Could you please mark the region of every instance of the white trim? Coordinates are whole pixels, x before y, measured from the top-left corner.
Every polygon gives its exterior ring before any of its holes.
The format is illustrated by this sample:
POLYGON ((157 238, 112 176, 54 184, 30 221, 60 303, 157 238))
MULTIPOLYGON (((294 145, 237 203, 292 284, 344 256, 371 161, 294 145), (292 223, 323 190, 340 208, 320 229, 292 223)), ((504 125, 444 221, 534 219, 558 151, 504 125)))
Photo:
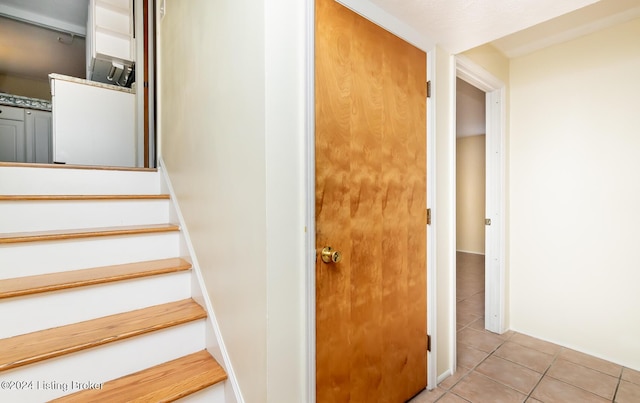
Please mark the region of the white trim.
POLYGON ((449 145, 449 149, 452 154, 448 157, 450 175, 448 180, 450 191, 450 195, 449 200, 453 201, 449 211, 448 217, 450 231, 448 252, 450 253, 449 266, 448 270, 450 287, 449 294, 449 332, 450 336, 449 353, 449 365, 451 365, 451 373, 455 374, 457 367, 457 328, 456 273, 457 258, 456 253, 456 196, 456 118, 455 110, 456 102, 456 68, 455 55, 450 55, 449 87, 453 93, 449 98, 450 121, 449 125, 452 135, 448 137, 449 145))
POLYGON ((163 104, 162 99, 162 55, 162 26, 161 22, 164 15, 161 16, 160 8, 158 4, 159 0, 149 0, 155 2, 155 7, 151 8, 155 11, 154 20, 155 18, 155 35, 154 39, 155 43, 155 58, 154 62, 155 66, 155 115, 156 119, 155 126, 155 136, 154 147, 155 157, 158 165, 160 159, 162 143, 162 108, 163 104))
MULTIPOLYGON (((467 58, 460 55, 455 57, 456 75, 470 84, 486 92, 486 139, 487 143, 486 148, 487 163, 486 186, 486 216, 492 220, 492 225, 485 227, 486 240, 485 253, 485 325, 486 329, 496 333, 504 333, 506 327, 505 308, 506 304, 505 263, 505 251, 506 229, 504 208, 506 204, 505 199, 506 192, 505 167, 505 142, 506 112, 505 101, 506 93, 505 84, 490 73, 467 58)), ((453 86, 454 111, 456 93, 453 86)), ((450 134, 455 139, 455 126, 450 134)), ((455 159, 455 153, 451 156, 455 159)))
POLYGON ((427 99, 427 134, 427 208, 432 208, 431 225, 427 226, 427 332, 431 337, 431 350, 427 357, 427 389, 431 390, 437 387, 438 382, 437 375, 437 298, 436 241, 437 215, 432 213, 436 210, 436 115, 436 86, 434 85, 436 77, 435 51, 429 51, 427 55, 427 80, 431 82, 431 97, 427 99))
POLYGON ((459 249, 455 251, 458 252, 470 254, 481 255, 485 256, 484 255, 486 254, 483 252, 470 251, 464 250, 459 250, 459 249))
MULTIPOLYGON (((136 92, 135 99, 135 106, 136 110, 135 119, 136 147, 136 167, 144 167, 144 89, 142 84, 136 92)), ((135 22, 135 42, 136 56, 135 83, 143 83, 144 79, 144 17, 142 12, 138 12, 134 14, 135 22)), ((143 10, 142 0, 134 0, 134 4, 135 10, 143 10)))
POLYGON ((439 384, 443 381, 454 374, 453 373, 451 370, 447 370, 444 372, 439 377, 438 375, 437 382, 439 384))
POLYGON ((410 26, 371 2, 366 0, 334 0, 339 3, 398 37, 418 48, 426 52, 432 50, 435 46, 435 42, 421 34, 410 26))
POLYGON ((503 82, 481 67, 476 64, 467 57, 462 55, 455 56, 456 66, 456 76, 461 79, 485 92, 490 92, 502 89, 505 86, 503 82))
POLYGON ((227 380, 232 388, 233 396, 225 396, 225 402, 229 403, 240 402, 244 402, 227 350, 225 346, 209 295, 206 291, 205 284, 195 250, 191 241, 186 223, 180 209, 176 195, 167 172, 165 163, 161 156, 158 157, 158 171, 161 175, 162 179, 162 184, 170 195, 171 204, 175 215, 181 230, 181 234, 190 257, 192 265, 192 270, 195 275, 199 289, 197 295, 197 299, 200 304, 204 303, 208 317, 207 324, 211 324, 209 331, 212 331, 218 348, 212 349, 207 337, 207 349, 216 359, 222 358, 222 364, 228 376, 227 380))
POLYGON ((505 143, 504 138, 505 116, 505 86, 487 94, 487 134, 486 159, 487 166, 486 203, 486 216, 492 220, 492 225, 485 227, 486 240, 485 252, 486 256, 485 261, 485 326, 488 330, 498 333, 506 332, 505 307, 506 303, 505 266, 505 240, 506 236, 504 207, 505 205, 504 196, 506 192, 505 185, 505 143))
POLYGON ((305 282, 306 288, 305 292, 307 297, 306 304, 307 321, 306 328, 307 388, 307 402, 316 403, 316 296, 315 271, 316 230, 315 223, 315 0, 305 0, 306 28, 306 43, 305 66, 304 70, 306 85, 305 126, 305 146, 306 156, 305 177, 306 247, 305 282))

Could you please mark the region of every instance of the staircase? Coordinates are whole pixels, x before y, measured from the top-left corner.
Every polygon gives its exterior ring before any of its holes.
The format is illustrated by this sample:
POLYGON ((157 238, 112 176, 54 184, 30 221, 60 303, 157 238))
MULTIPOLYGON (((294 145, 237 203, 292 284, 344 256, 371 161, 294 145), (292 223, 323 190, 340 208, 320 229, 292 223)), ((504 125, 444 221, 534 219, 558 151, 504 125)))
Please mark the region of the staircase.
POLYGON ((44 166, 37 167, 2 164, 0 168, 0 355, 0 402, 142 402, 179 401, 220 403, 236 401, 227 379, 220 340, 216 338, 215 322, 207 312, 206 305, 178 220, 179 215, 166 190, 170 188, 156 170, 97 169, 44 166))

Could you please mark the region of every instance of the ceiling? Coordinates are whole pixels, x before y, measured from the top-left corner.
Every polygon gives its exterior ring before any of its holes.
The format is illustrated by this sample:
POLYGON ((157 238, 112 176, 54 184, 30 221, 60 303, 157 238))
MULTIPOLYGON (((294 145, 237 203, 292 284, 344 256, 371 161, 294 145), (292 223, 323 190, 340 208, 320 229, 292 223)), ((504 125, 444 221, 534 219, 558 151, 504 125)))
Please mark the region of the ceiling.
MULTIPOLYGON (((365 4, 378 8, 396 18, 433 43, 454 54, 488 43, 492 44, 510 58, 518 57, 547 46, 574 38, 617 23, 640 17, 640 0, 418 0, 337 0, 344 3, 365 4)), ((0 17, 0 73, 44 80, 50 72, 84 77, 84 41, 87 14, 88 0, 0 0, 0 16, 11 16, 12 20, 0 17), (37 27, 14 20, 32 21, 37 27)))
MULTIPOLYGON (((640 0, 464 0, 368 0, 382 10, 405 23, 422 36, 453 54, 457 54, 484 44, 493 42, 505 55, 523 55, 523 50, 530 52, 552 44, 571 39, 602 28, 640 16, 640 0), (535 26, 539 27, 527 32, 522 31, 535 26), (527 46, 532 42, 537 46, 527 46), (577 10, 576 14, 566 15, 577 10), (561 16, 565 17, 553 20, 561 16), (537 25, 547 23, 543 26, 537 25)), ((354 6, 365 1, 361 0, 337 0, 354 6)))
POLYGON ((0 15, 9 15, 14 18, 26 21, 30 21, 40 25, 51 27, 85 37, 89 0, 0 0, 0 15))
POLYGON ((493 41, 493 45, 509 58, 519 57, 554 44, 559 43, 621 23, 640 17, 640 0, 601 0, 601 1, 510 35, 493 41))

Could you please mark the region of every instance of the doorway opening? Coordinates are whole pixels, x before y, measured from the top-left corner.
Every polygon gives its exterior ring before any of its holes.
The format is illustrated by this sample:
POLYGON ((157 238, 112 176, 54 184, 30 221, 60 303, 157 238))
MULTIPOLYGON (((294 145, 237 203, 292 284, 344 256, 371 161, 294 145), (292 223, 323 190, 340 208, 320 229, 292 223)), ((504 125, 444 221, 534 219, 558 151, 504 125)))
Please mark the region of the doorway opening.
MULTIPOLYGON (((484 228, 484 299, 478 290, 475 299, 480 305, 484 301, 484 327, 481 320, 473 324, 480 329, 499 334, 506 332, 505 308, 506 304, 505 279, 505 235, 506 231, 505 218, 505 129, 506 125, 505 96, 505 85, 501 81, 479 66, 463 56, 456 56, 456 77, 485 93, 485 170, 484 219, 482 223, 484 228)), ((458 332, 452 332, 450 343, 454 350, 453 366, 465 358, 458 356, 465 351, 457 351, 458 332)), ((456 283, 463 280, 456 277, 456 257, 450 269, 454 276, 452 295, 456 295, 456 283)), ((456 309, 452 309, 451 323, 456 323, 456 309)), ((452 98, 457 99, 454 84, 452 98)), ((456 307, 457 297, 450 302, 456 307)), ((455 128, 449 135, 456 136, 455 128)), ((476 315, 481 312, 475 307, 476 315)), ((457 229, 454 240, 458 238, 457 229)), ((456 194, 456 199, 462 196, 456 194)), ((456 179, 454 174, 452 181, 456 179)), ((450 156, 455 159, 455 155, 450 156)))
POLYGON ((456 84, 456 280, 456 328, 458 339, 472 336, 476 330, 485 330, 485 231, 486 137, 486 93, 457 77, 456 84))
POLYGON ((30 1, 15 7, 4 7, 0 16, 2 31, 15 39, 2 57, 12 66, 0 75, 1 92, 5 106, 13 108, 11 124, 3 123, 5 134, 0 140, 6 147, 0 158, 2 162, 21 164, 61 164, 95 166, 114 166, 130 168, 156 167, 155 66, 156 19, 155 2, 148 0, 134 0, 122 2, 77 0, 53 9, 45 7, 44 2, 30 1), (100 49, 88 45, 96 43, 99 36, 100 49), (91 129, 92 138, 87 140, 87 127, 91 129), (22 52, 25 48, 38 50, 31 52, 22 52), (102 141, 100 148, 94 145, 102 141))

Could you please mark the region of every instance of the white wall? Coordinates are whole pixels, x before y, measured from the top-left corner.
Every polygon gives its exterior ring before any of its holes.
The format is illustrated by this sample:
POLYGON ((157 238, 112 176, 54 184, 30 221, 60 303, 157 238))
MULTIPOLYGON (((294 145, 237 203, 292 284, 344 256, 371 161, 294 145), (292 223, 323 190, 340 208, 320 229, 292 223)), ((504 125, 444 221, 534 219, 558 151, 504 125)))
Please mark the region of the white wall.
POLYGON ((305 305, 303 149, 304 133, 304 2, 289 0, 252 1, 246 0, 190 0, 166 0, 166 15, 159 25, 160 33, 159 109, 160 153, 165 162, 187 224, 228 352, 246 402, 298 402, 306 400, 306 314, 305 305))
POLYGON ((639 338, 640 276, 637 253, 640 218, 640 181, 636 180, 640 167, 639 104, 640 84, 640 18, 614 27, 513 60, 511 64, 510 210, 511 329, 583 351, 640 370, 639 338))
MULTIPOLYGON (((306 127, 315 125, 307 109, 308 92, 312 92, 313 77, 307 67, 312 61, 307 55, 313 56, 313 48, 308 48, 307 33, 313 32, 313 1, 293 0, 267 0, 265 6, 265 65, 266 77, 265 88, 266 110, 266 199, 267 331, 267 394, 269 403, 308 401, 308 394, 315 396, 315 390, 310 390, 306 370, 309 364, 309 356, 315 352, 315 346, 310 346, 311 352, 307 348, 307 325, 308 319, 307 292, 311 293, 311 298, 315 297, 315 289, 307 290, 308 276, 315 276, 315 264, 305 271, 306 254, 315 257, 315 249, 307 250, 305 240, 307 236, 305 195, 306 183, 306 127)), ((309 105, 312 114, 315 107, 311 101, 309 105)), ((312 189, 310 197, 314 201, 315 193, 312 189)))
POLYGON ((456 82, 456 136, 461 137, 483 135, 486 133, 486 93, 461 79, 457 77, 456 82))
POLYGON ((51 92, 48 80, 39 80, 9 75, 2 73, 0 76, 0 93, 5 93, 22 96, 47 100, 51 100, 51 92))
MULTIPOLYGON (((458 137, 456 143, 456 251, 485 254, 485 182, 486 160, 485 155, 486 135, 476 135, 474 136, 458 137)), ((457 108, 456 115, 461 112, 457 108)))
POLYGON ((485 173, 486 163, 485 159, 486 107, 486 93, 457 77, 456 82, 456 224, 456 247, 457 251, 485 254, 485 173))

